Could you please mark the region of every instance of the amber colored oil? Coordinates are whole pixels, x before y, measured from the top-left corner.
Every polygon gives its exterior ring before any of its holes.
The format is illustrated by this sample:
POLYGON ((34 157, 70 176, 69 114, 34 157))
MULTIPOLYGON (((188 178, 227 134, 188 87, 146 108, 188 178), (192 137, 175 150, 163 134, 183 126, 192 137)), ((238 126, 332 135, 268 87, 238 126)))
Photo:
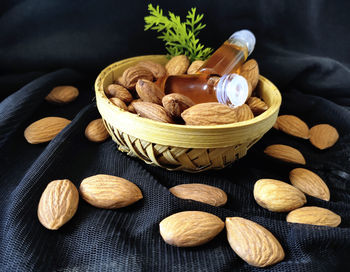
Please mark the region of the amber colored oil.
POLYGON ((248 52, 245 47, 241 47, 235 44, 230 43, 229 41, 225 41, 223 45, 217 49, 214 53, 204 64, 200 69, 198 73, 203 73, 213 75, 217 75, 221 76, 225 74, 236 72, 248 57, 248 52))
POLYGON ((209 58, 195 75, 183 75, 167 76, 158 80, 157 83, 161 88, 165 94, 174 93, 182 94, 192 99, 196 103, 217 102, 215 90, 216 83, 218 82, 218 76, 234 72, 238 73, 241 65, 246 59, 248 55, 247 49, 236 45, 226 41, 222 46, 215 51, 213 55, 209 58))

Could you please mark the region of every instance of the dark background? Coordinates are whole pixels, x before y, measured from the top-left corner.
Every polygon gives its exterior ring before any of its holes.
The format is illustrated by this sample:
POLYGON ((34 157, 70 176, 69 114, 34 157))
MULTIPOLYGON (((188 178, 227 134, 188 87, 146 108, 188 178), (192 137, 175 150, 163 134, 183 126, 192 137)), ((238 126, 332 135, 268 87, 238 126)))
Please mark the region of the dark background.
POLYGON ((158 224, 165 217, 182 210, 200 210, 210 212, 224 219, 229 216, 241 216, 255 221, 269 229, 277 238, 285 249, 286 257, 282 262, 266 269, 268 271, 346 271, 341 268, 349 264, 350 244, 350 112, 350 58, 349 19, 350 1, 159 1, 160 7, 183 17, 191 7, 197 7, 198 12, 205 14, 204 21, 208 26, 200 33, 201 42, 215 49, 236 30, 246 27, 255 33, 258 42, 252 56, 259 62, 261 74, 268 78, 280 89, 283 99, 280 114, 293 114, 303 119, 310 127, 319 123, 328 123, 337 128, 341 137, 335 146, 325 151, 319 151, 308 142, 271 129, 250 151, 248 155, 224 170, 192 174, 181 172, 171 172, 148 165, 119 152, 111 139, 101 144, 88 143, 83 134, 86 125, 99 115, 94 103, 93 81, 104 67, 120 59, 140 55, 165 53, 162 43, 155 32, 143 30, 148 2, 132 0, 124 1, 50 1, 38 0, 16 1, 2 1, 0 8, 0 102, 0 236, 0 271, 266 271, 248 265, 233 252, 227 243, 224 231, 207 245, 190 249, 176 248, 165 244, 159 235, 158 224), (296 166, 282 163, 265 157, 263 151, 266 146, 274 143, 288 144, 297 148, 305 155, 308 168, 322 177, 330 188, 331 200, 327 202, 307 196, 308 204, 327 208, 342 216, 342 224, 337 229, 285 223, 285 213, 272 213, 255 204, 252 192, 255 181, 261 178, 273 178, 288 181, 288 172, 296 166), (144 193, 144 199, 132 206, 115 211, 97 209, 81 200, 76 215, 58 231, 48 231, 37 221, 36 210, 41 194, 50 180, 68 178, 78 187, 83 178, 99 173, 121 176, 136 183, 144 193), (228 193, 229 201, 223 208, 215 208, 204 204, 177 199, 167 189, 177 184, 198 182, 217 186, 228 193), (24 140, 23 131, 30 123, 47 116, 62 116, 74 121, 49 144, 31 145, 24 140), (63 107, 50 105, 42 99, 56 85, 75 85, 80 89, 80 96, 76 101, 63 107))

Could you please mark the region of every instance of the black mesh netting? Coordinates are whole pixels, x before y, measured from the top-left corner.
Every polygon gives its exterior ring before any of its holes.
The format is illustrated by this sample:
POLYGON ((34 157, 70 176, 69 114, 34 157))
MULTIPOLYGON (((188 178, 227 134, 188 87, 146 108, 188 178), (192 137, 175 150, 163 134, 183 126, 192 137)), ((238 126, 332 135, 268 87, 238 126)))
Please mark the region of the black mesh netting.
POLYGON ((146 13, 146 5, 138 1, 129 1, 123 4, 118 1, 106 1, 102 4, 96 1, 5 1, 0 8, 0 91, 4 99, 0 104, 0 271, 346 271, 350 254, 350 102, 349 39, 345 36, 350 24, 346 14, 350 4, 343 2, 309 1, 248 1, 243 3, 236 1, 196 1, 189 3, 178 0, 176 6, 166 1, 160 6, 181 14, 194 5, 206 14, 207 31, 202 36, 215 48, 235 30, 245 27, 252 29, 257 36, 257 46, 253 56, 257 59, 262 73, 278 86, 283 98, 280 114, 295 114, 311 126, 320 123, 328 123, 336 127, 340 135, 339 141, 330 149, 319 151, 306 140, 293 137, 272 129, 250 149, 245 157, 223 170, 199 173, 171 172, 147 165, 118 151, 115 143, 110 139, 100 144, 89 142, 84 136, 85 125, 99 116, 94 100, 93 82, 100 70, 112 62, 130 56, 163 52, 152 33, 143 33, 143 17, 146 13), (267 268, 255 268, 242 261, 230 248, 224 231, 206 245, 193 248, 177 248, 164 243, 159 233, 158 224, 164 218, 174 213, 187 210, 199 210, 213 213, 221 218, 239 216, 253 220, 270 230, 283 246, 286 256, 282 262, 267 268), (304 154, 307 168, 321 176, 330 188, 331 196, 329 203, 307 195, 307 204, 327 208, 343 217, 340 227, 334 228, 286 223, 286 213, 272 213, 257 205, 252 194, 254 182, 261 178, 273 178, 289 182, 288 174, 295 166, 268 158, 263 152, 265 147, 276 143, 287 144, 297 148, 304 154), (144 199, 126 208, 115 210, 96 209, 80 199, 77 214, 58 231, 48 231, 37 220, 37 207, 41 194, 49 181, 68 178, 78 187, 83 178, 100 173, 119 176, 134 182, 143 191, 144 199), (180 183, 203 183, 219 187, 228 193, 228 204, 219 208, 196 202, 177 199, 167 189, 180 183), (74 121, 48 144, 30 145, 24 140, 23 131, 30 123, 47 116, 61 116, 74 121), (54 106, 43 101, 48 92, 56 85, 73 85, 79 87, 80 95, 73 103, 63 106, 54 106), (135 20, 125 26, 132 12, 135 20))

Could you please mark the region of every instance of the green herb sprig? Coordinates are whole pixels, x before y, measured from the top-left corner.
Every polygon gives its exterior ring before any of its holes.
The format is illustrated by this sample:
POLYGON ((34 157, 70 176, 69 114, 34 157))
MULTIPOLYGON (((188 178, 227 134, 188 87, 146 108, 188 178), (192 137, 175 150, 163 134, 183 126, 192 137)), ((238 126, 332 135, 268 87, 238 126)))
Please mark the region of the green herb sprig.
POLYGON ((191 8, 186 17, 186 21, 182 23, 180 17, 169 11, 169 17, 163 15, 163 10, 157 5, 155 8, 149 3, 148 8, 150 15, 145 17, 145 31, 151 29, 161 33, 161 35, 156 37, 165 42, 165 47, 170 56, 174 56, 184 54, 192 61, 197 60, 205 60, 212 53, 213 49, 209 47, 204 48, 197 37, 199 33, 206 25, 200 22, 203 18, 203 14, 196 14, 196 8, 191 8))

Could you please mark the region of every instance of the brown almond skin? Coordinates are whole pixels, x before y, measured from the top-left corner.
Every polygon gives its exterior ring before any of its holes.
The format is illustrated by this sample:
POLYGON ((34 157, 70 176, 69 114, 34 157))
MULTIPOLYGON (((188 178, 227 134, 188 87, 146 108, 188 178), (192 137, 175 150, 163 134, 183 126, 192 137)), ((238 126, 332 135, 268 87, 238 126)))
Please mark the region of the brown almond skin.
POLYGON ((134 108, 133 103, 138 102, 142 102, 142 100, 140 99, 136 99, 134 100, 129 104, 127 108, 128 108, 128 111, 132 113, 136 113, 136 110, 134 108))
POLYGON ((81 182, 79 190, 81 195, 84 200, 93 206, 100 208, 109 209, 115 209, 125 207, 130 205, 143 198, 142 193, 138 186, 131 182, 123 178, 110 175, 99 174, 86 178, 81 182))
POLYGON ((306 203, 306 198, 304 194, 300 190, 293 186, 287 183, 278 180, 270 179, 260 179, 255 183, 253 192, 256 202, 261 206, 273 212, 285 212, 293 210, 302 206, 306 203))
POLYGON ((180 55, 173 57, 169 60, 165 66, 165 68, 167 72, 168 75, 176 75, 185 74, 190 64, 188 57, 184 55, 180 55))
POLYGON ((131 102, 133 99, 132 94, 124 87, 120 85, 116 84, 110 84, 105 92, 108 97, 114 97, 118 98, 124 102, 127 103, 131 102))
POLYGON ((133 106, 137 114, 142 117, 150 119, 156 121, 167 123, 174 123, 173 119, 171 118, 165 109, 161 106, 157 104, 148 102, 135 102, 134 101, 133 106))
POLYGON ((311 206, 307 207, 303 207, 292 211, 287 215, 286 221, 292 223, 307 224, 332 227, 337 227, 341 222, 341 217, 333 212, 327 209, 319 207, 311 206))
POLYGON ((235 109, 238 123, 239 122, 249 120, 254 118, 254 115, 250 108, 247 104, 244 104, 240 106, 236 108, 235 109))
POLYGON ((323 200, 328 201, 330 200, 330 192, 328 187, 326 184, 318 175, 311 171, 303 168, 296 168, 289 172, 289 178, 293 186, 297 187, 299 189, 304 193, 323 200))
POLYGON ((162 105, 162 99, 164 96, 164 94, 160 88, 160 87, 151 81, 143 79, 139 79, 137 82, 136 87, 135 86, 138 96, 139 94, 140 99, 145 102, 149 102, 157 104, 162 105))
POLYGON ((152 73, 155 79, 158 79, 165 76, 166 74, 166 70, 164 66, 158 63, 151 61, 142 61, 137 64, 137 65, 149 69, 152 73))
POLYGON ((139 79, 145 79, 151 81, 153 80, 153 76, 152 72, 148 69, 144 67, 138 66, 134 66, 130 67, 123 72, 122 79, 120 80, 125 88, 132 90, 135 88, 136 84, 139 79))
POLYGON ((195 104, 190 98, 181 94, 175 93, 170 94, 166 95, 162 98, 162 102, 163 106, 166 110, 172 117, 177 118, 181 117, 181 113, 195 104))
POLYGON ((125 102, 124 102, 120 99, 116 97, 113 97, 109 99, 114 105, 126 111, 128 111, 128 107, 126 106, 125 102))
POLYGON ((259 80, 259 68, 258 64, 255 59, 251 59, 247 61, 241 66, 240 73, 240 75, 246 78, 246 79, 251 85, 251 90, 253 91, 256 87, 259 80))
POLYGON ((310 130, 310 139, 311 144, 318 148, 318 149, 323 150, 331 147, 338 141, 339 137, 339 135, 336 129, 332 126, 328 124, 321 124, 313 126, 310 130))
POLYGON ((305 139, 309 139, 309 128, 306 123, 296 116, 292 115, 281 115, 277 118, 275 126, 275 128, 293 136, 305 139))
POLYGON ((79 93, 78 89, 76 87, 70 86, 58 86, 54 88, 53 88, 49 94, 45 97, 45 100, 51 103, 58 104, 65 104, 69 103, 73 101, 78 97, 79 93))
POLYGON ((193 61, 190 65, 187 70, 187 74, 196 74, 201 67, 202 67, 205 62, 206 61, 200 60, 195 60, 197 61, 193 61))
POLYGON ((79 195, 78 191, 72 182, 67 179, 62 180, 55 180, 49 183, 44 191, 41 196, 38 207, 37 213, 39 220, 42 225, 48 229, 53 230, 57 230, 71 219, 77 211, 79 199, 79 195))
POLYGON ((239 217, 231 217, 226 219, 225 223, 227 232, 227 238, 230 245, 237 255, 250 265, 257 267, 266 267, 277 263, 283 260, 285 256, 284 250, 279 242, 272 233, 262 226, 250 220, 239 217))
POLYGON ((26 128, 24 132, 24 136, 28 143, 34 144, 38 144, 43 143, 50 141, 66 127, 71 121, 67 119, 59 117, 47 117, 39 120, 33 123, 26 128))
POLYGON ((263 101, 260 98, 252 96, 253 97, 249 97, 246 102, 251 109, 253 113, 255 116, 259 115, 264 112, 268 109, 268 105, 263 101))
POLYGON ((206 243, 213 239, 217 235, 223 230, 224 226, 224 222, 218 217, 212 214, 206 212, 198 211, 184 211, 172 215, 162 220, 159 225, 161 235, 164 241, 169 244, 174 246, 181 247, 192 247, 201 245, 206 243))
POLYGON ((286 145, 278 144, 273 144, 275 145, 271 145, 266 148, 265 147, 264 153, 270 156, 275 158, 289 163, 293 163, 305 165, 306 163, 305 159, 300 151, 292 147, 286 145))
POLYGON ((208 185, 196 183, 190 184, 181 184, 173 187, 168 190, 177 197, 183 199, 188 199, 197 201, 205 203, 216 207, 223 206, 227 201, 227 197, 226 193, 222 190, 216 187, 208 185))
POLYGON ((102 142, 106 140, 109 136, 109 134, 104 125, 102 118, 100 118, 95 120, 94 120, 89 123, 85 130, 85 135, 87 139, 93 142, 102 142))
POLYGON ((223 104, 216 102, 210 102, 204 103, 197 104, 191 107, 184 111, 181 115, 187 125, 213 125, 228 124, 237 122, 237 118, 235 110, 223 104))

